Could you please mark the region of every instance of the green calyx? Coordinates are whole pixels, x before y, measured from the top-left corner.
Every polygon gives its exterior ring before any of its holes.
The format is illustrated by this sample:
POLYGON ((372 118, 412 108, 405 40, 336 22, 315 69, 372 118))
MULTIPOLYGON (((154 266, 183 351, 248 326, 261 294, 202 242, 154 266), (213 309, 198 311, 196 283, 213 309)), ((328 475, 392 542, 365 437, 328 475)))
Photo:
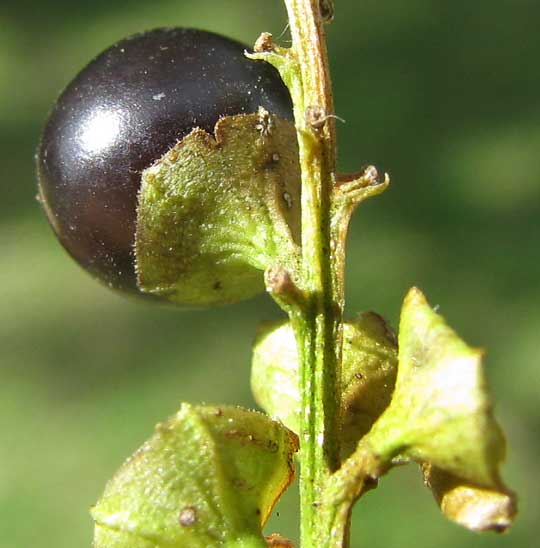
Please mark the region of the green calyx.
POLYGON ((381 472, 388 469, 396 457, 399 463, 405 459, 414 460, 422 465, 425 480, 446 517, 474 531, 502 531, 511 525, 516 511, 515 497, 504 485, 500 477, 499 468, 504 458, 505 442, 502 432, 494 417, 482 366, 483 351, 468 347, 430 306, 421 292, 413 287, 406 297, 402 308, 399 337, 399 364, 395 390, 390 404, 358 446, 358 454, 368 454, 379 463, 381 472))
POLYGON ((421 292, 414 287, 406 297, 402 309, 399 338, 399 365, 395 391, 390 405, 374 426, 366 439, 384 460, 400 455, 423 463, 427 462, 447 472, 486 487, 498 485, 498 468, 504 456, 505 442, 501 431, 492 414, 492 408, 482 368, 482 351, 468 347, 429 305, 421 292))
POLYGON ((264 290, 263 271, 277 264, 286 268, 291 275, 298 271, 300 236, 300 178, 296 137, 294 125, 261 109, 258 114, 240 115, 223 118, 217 123, 214 136, 196 128, 152 166, 143 172, 139 201, 135 247, 138 284, 141 290, 178 304, 193 306, 233 303, 250 297, 264 290))
MULTIPOLYGON (((341 433, 342 458, 348 456, 354 449, 359 440, 368 432, 374 422, 389 404, 394 386, 397 367, 397 347, 394 334, 383 319, 377 314, 368 312, 351 322, 345 322, 343 326, 342 394, 341 407, 342 424, 341 433)), ((290 322, 280 322, 264 326, 254 345, 251 382, 255 399, 264 410, 298 434, 300 420, 299 365, 294 335, 290 322)))
POLYGON ((296 436, 279 424, 260 413, 230 406, 206 407, 183 404, 179 412, 166 422, 158 425, 154 434, 121 468, 107 486, 101 499, 91 511, 96 524, 94 547, 99 548, 242 548, 261 548, 267 546, 261 531, 276 500, 292 480, 294 473, 292 459, 297 447, 296 436))

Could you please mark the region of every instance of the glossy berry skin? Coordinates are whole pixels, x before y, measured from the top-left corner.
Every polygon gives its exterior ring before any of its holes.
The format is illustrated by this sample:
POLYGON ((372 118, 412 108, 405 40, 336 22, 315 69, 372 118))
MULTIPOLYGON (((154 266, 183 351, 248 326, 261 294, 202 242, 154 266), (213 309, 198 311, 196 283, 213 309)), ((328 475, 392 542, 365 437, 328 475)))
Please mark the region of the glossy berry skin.
POLYGON ((195 127, 200 127, 211 133, 217 120, 223 116, 257 112, 259 106, 284 118, 292 119, 292 107, 289 94, 275 69, 267 63, 247 59, 244 55, 246 48, 243 44, 212 33, 191 29, 174 28, 154 30, 122 40, 98 56, 70 83, 53 108, 43 133, 37 157, 40 194, 51 225, 65 248, 83 267, 109 285, 120 289, 137 291, 133 250, 136 220, 137 197, 142 171, 151 165, 195 127))

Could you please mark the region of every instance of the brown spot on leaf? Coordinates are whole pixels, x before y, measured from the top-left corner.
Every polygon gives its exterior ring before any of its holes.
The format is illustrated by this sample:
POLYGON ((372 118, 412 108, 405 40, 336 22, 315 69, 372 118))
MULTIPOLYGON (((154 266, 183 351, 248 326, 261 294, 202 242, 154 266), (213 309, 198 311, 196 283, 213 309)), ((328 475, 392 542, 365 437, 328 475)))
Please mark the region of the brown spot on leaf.
POLYGON ((183 509, 180 513, 179 518, 179 522, 182 527, 189 527, 195 524, 198 520, 197 511, 194 506, 188 506, 183 509))

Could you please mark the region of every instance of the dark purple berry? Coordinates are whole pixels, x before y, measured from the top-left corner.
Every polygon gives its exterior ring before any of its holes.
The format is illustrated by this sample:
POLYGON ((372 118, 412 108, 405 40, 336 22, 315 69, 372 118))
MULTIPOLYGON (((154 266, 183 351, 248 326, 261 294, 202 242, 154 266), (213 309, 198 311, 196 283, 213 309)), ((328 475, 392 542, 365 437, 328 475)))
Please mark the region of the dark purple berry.
POLYGON ((247 59, 244 55, 246 45, 206 31, 176 28, 155 30, 122 40, 94 59, 68 86, 54 106, 43 133, 38 153, 38 169, 40 193, 50 222, 63 246, 88 271, 113 287, 137 291, 133 252, 137 198, 142 171, 151 165, 196 126, 211 132, 221 116, 257 112, 259 106, 284 118, 292 119, 292 107, 290 97, 276 70, 267 63, 247 59))

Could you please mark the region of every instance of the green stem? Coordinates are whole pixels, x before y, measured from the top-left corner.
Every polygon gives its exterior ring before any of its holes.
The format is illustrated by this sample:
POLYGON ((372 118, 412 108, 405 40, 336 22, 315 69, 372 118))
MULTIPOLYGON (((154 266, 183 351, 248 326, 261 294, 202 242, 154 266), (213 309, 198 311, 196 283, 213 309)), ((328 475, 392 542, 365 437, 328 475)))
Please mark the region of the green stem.
POLYGON ((372 482, 380 477, 385 472, 385 467, 378 459, 369 446, 360 442, 356 450, 342 465, 338 471, 333 474, 326 485, 325 498, 330 509, 329 514, 329 520, 332 533, 328 548, 341 548, 348 545, 348 540, 350 532, 350 518, 353 505, 363 492, 368 481, 372 482))
POLYGON ((303 548, 323 548, 330 545, 333 510, 324 500, 324 493, 331 474, 339 468, 339 394, 343 297, 334 271, 331 248, 330 213, 332 189, 335 178, 335 130, 333 118, 333 107, 324 32, 320 11, 319 0, 286 0, 292 37, 291 53, 299 69, 301 97, 293 97, 302 177, 302 290, 307 294, 307 303, 301 315, 293 323, 299 348, 301 393, 300 466, 301 536, 303 548))
MULTIPOLYGON (((301 272, 294 272, 294 282, 282 266, 268 270, 266 274, 267 288, 279 305, 289 314, 297 343, 300 366, 301 415, 300 420, 300 480, 302 548, 341 548, 348 545, 348 527, 350 511, 340 503, 337 513, 336 497, 328 494, 335 472, 340 468, 340 396, 342 335, 344 242, 348 217, 340 215, 340 206, 336 210, 335 133, 333 105, 320 0, 285 0, 292 37, 292 47, 288 49, 277 47, 267 33, 262 34, 255 47, 256 52, 248 57, 268 61, 277 68, 288 87, 293 101, 299 151, 302 200, 301 208, 302 264, 301 272)), ((325 19, 332 18, 333 3, 327 0, 323 4, 325 19)))

